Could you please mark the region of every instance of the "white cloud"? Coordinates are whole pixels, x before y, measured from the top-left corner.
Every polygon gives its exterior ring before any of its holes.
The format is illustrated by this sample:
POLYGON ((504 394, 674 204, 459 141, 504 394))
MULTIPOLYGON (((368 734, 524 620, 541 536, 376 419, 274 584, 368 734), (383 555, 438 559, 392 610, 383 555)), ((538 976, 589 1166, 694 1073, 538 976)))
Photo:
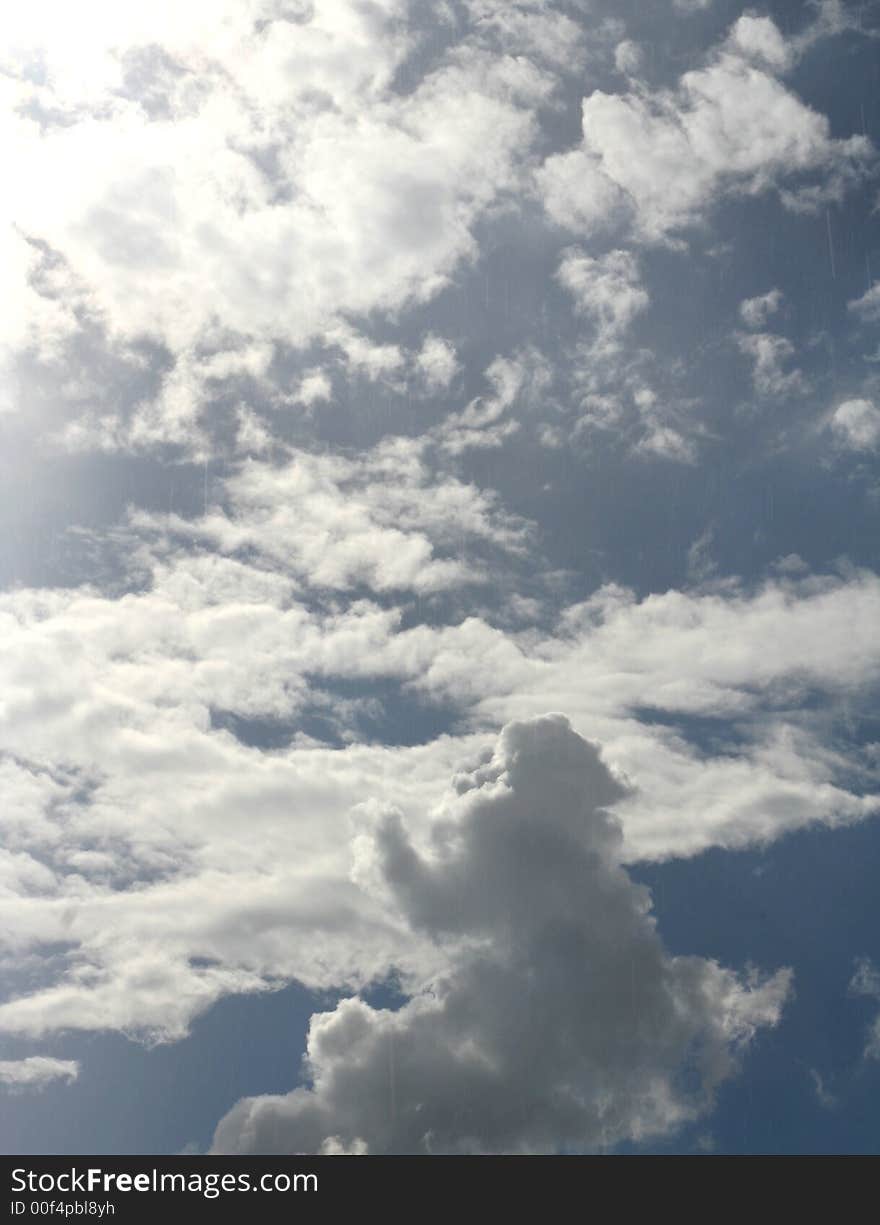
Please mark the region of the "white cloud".
MULTIPOLYGON (((404 95, 388 88, 413 43, 403 28, 404 5, 395 0, 364 6, 349 0, 328 0, 284 21, 271 6, 253 3, 156 7, 156 14, 122 17, 95 0, 79 11, 75 31, 58 5, 37 4, 7 29, 10 107, 5 124, 18 169, 6 200, 7 222, 48 245, 66 262, 90 308, 120 344, 147 335, 163 343, 177 359, 167 387, 140 427, 149 435, 190 428, 198 393, 191 355, 207 336, 221 335, 233 351, 280 341, 296 345, 340 327, 340 318, 391 310, 431 297, 476 249, 471 229, 485 209, 515 183, 534 132, 532 116, 509 81, 502 82, 461 49, 404 95), (42 130, 26 109, 32 104, 63 117, 42 130), (33 84, 29 60, 44 64, 43 84, 33 84)), ((32 288, 34 254, 12 230, 13 258, 6 294, 10 312, 7 345, 55 348, 76 329, 71 291, 53 299, 32 288)))
MULTIPOLYGON (((688 558, 697 589, 641 599, 612 585, 566 607, 535 526, 506 511, 499 496, 460 477, 459 456, 488 473, 508 438, 616 445, 632 460, 695 463, 703 434, 676 362, 628 343, 657 294, 659 256, 628 251, 622 234, 597 249, 558 231, 626 230, 635 241, 671 242, 723 197, 777 190, 792 208, 834 199, 857 175, 867 144, 833 140, 828 125, 777 79, 805 46, 760 17, 747 17, 671 91, 638 80, 645 57, 618 20, 588 31, 549 3, 472 0, 428 14, 399 0, 218 0, 144 6, 33 0, 4 25, 2 133, 17 171, 5 196, 0 237, 8 273, 0 318, 0 358, 29 373, 0 408, 41 406, 13 424, 57 446, 206 461, 203 513, 133 509, 115 530, 76 537, 109 555, 107 584, 0 592, 0 950, 14 985, 0 1008, 0 1031, 38 1036, 72 1029, 112 1029, 145 1041, 175 1040, 221 996, 300 983, 351 992, 396 970, 411 1001, 393 1016, 349 1001, 312 1024, 312 1090, 238 1109, 224 1131, 243 1147, 271 1121, 327 1152, 397 1145, 545 1147, 558 1134, 588 1147, 668 1132, 705 1109, 755 1027, 776 1022, 786 987, 667 953, 623 864, 764 843, 806 824, 854 822, 878 811, 876 772, 827 734, 834 711, 870 705, 880 674, 878 579, 856 571, 822 581, 800 566, 753 590, 713 576, 705 533, 688 558), (430 306, 507 228, 572 301, 550 289, 540 348, 528 342, 516 284, 487 331, 470 301, 473 279, 430 306), (601 53, 625 93, 585 99, 581 144, 534 167, 555 132, 563 95, 601 53), (396 1134, 386 1141, 366 1091, 392 1038, 404 1067, 396 1134), (408 401, 425 433, 362 444, 408 401), (517 1010, 503 1003, 528 982, 548 1009, 517 1010), (337 447, 361 394, 375 411, 337 447), (601 759, 546 710, 566 710, 577 732, 603 745, 601 759), (681 1085, 695 1042, 704 1044, 698 1084, 681 1085), (473 1089, 483 1113, 464 1123, 459 1101, 473 1089), (551 360, 567 326, 578 336, 560 362, 551 360), (573 848, 560 875, 549 861, 560 845, 573 848), (597 991, 581 990, 583 964, 594 968, 597 991), (323 443, 292 446, 315 423, 323 443), (535 181, 553 227, 536 217, 535 181)), ((759 393, 783 396, 805 385, 788 342, 763 330, 783 299, 775 289, 740 305, 759 393)), ((880 436, 872 400, 841 403, 828 422, 839 446, 872 449, 880 436)), ((76 1063, 35 1057, 0 1065, 7 1084, 74 1078, 76 1063)), ((867 322, 876 316, 875 287, 849 307, 867 322)))
POLYGON ((459 370, 455 347, 445 339, 434 335, 427 335, 415 358, 415 366, 429 392, 436 393, 447 389, 459 370))
POLYGON ((713 546, 715 542, 715 534, 714 527, 710 524, 693 542, 687 552, 687 572, 689 580, 693 583, 702 583, 712 578, 716 574, 717 566, 713 556, 713 546))
POLYGON ((393 385, 402 379, 406 359, 404 351, 395 343, 375 343, 345 324, 335 326, 326 333, 324 340, 342 350, 347 370, 371 381, 386 380, 393 385))
MULTIPOLYGON (((867 698, 880 679, 880 656, 871 643, 871 627, 880 612, 880 584, 866 572, 848 581, 804 579, 773 581, 749 596, 727 583, 716 591, 654 595, 640 602, 613 585, 565 613, 556 638, 528 648, 528 661, 494 655, 495 695, 477 699, 482 719, 498 723, 550 709, 565 710, 579 732, 603 743, 606 757, 639 786, 637 796, 620 805, 629 855, 633 858, 697 853, 711 845, 732 847, 776 837, 811 820, 851 822, 878 810, 878 795, 850 793, 846 776, 865 767, 825 749, 822 719, 813 729, 801 710, 801 695, 814 685, 827 694, 829 710, 844 692, 867 698), (687 743, 687 715, 718 720, 719 752, 705 755, 687 743), (731 756, 721 749, 728 719, 746 736, 731 756), (665 712, 666 725, 642 723, 639 712, 645 706, 665 712)), ((469 681, 454 670, 454 660, 445 655, 446 675, 435 662, 432 675, 448 694, 469 681)))
POLYGON ((518 549, 525 542, 526 523, 502 512, 496 498, 456 479, 438 474, 424 459, 422 443, 393 438, 359 458, 294 450, 282 466, 250 461, 227 479, 223 488, 230 510, 213 507, 199 519, 189 520, 173 515, 134 513, 134 524, 169 540, 200 542, 226 556, 257 556, 267 568, 307 584, 316 590, 344 591, 361 587, 376 592, 410 590, 427 593, 486 579, 463 557, 465 541, 482 541, 502 549, 518 549))
POLYGON ((608 351, 616 347, 634 319, 648 307, 650 299, 640 280, 638 264, 631 252, 616 250, 595 259, 579 248, 571 248, 564 252, 556 277, 574 298, 576 310, 594 319, 597 328, 596 347, 601 351, 608 351))
POLYGON ((550 156, 537 173, 536 179, 545 210, 552 221, 575 232, 589 236, 628 221, 633 211, 632 202, 624 188, 603 171, 600 160, 582 148, 550 156))
POLYGON ((123 544, 146 581, 139 590, 115 597, 89 589, 9 591, 0 597, 4 650, 0 670, 4 853, 0 860, 0 929, 7 958, 17 965, 51 943, 68 951, 43 963, 43 976, 0 1006, 0 1029, 36 1036, 68 1028, 110 1028, 157 1041, 181 1036, 193 1018, 224 994, 268 989, 294 978, 316 988, 362 985, 395 965, 411 985, 436 968, 437 950, 350 878, 350 809, 368 799, 400 807, 421 846, 447 777, 508 721, 565 709, 579 732, 603 744, 604 758, 634 789, 618 803, 626 862, 764 842, 811 822, 854 822, 878 811, 870 776, 857 755, 828 749, 823 719, 842 701, 857 711, 880 681, 880 583, 871 575, 781 578, 750 594, 729 585, 638 600, 613 586, 570 608, 554 629, 501 629, 472 614, 406 625, 401 605, 344 586, 357 574, 382 587, 400 559, 382 560, 383 531, 372 527, 352 565, 349 554, 299 569, 281 507, 334 506, 352 479, 367 523, 378 502, 400 532, 424 533, 425 540, 508 529, 466 486, 442 485, 422 496, 418 461, 391 451, 371 456, 363 469, 303 461, 301 475, 252 462, 233 480, 245 534, 239 556, 204 549, 205 534, 236 529, 217 511, 164 539, 152 518, 123 544), (383 678, 405 701, 454 710, 458 731, 418 747, 382 746, 358 729, 364 702, 340 695, 335 686, 383 678), (688 716, 717 721, 717 747, 694 746, 687 738, 688 716), (325 717, 340 748, 314 740, 313 716, 325 717), (363 554, 374 537, 379 549, 364 567, 363 554), (278 748, 251 747, 269 735, 278 748), (643 719, 646 703, 663 717, 643 719), (805 709, 804 696, 824 697, 805 709))
POLYGON ((697 455, 696 447, 693 441, 674 428, 661 422, 648 422, 646 429, 635 445, 635 452, 655 456, 668 460, 689 464, 695 463, 697 455))
MULTIPOLYGON (((16 227, 0 225, 0 261, 8 287, 18 287, 18 293, 8 292, 3 294, 0 304, 0 362, 8 363, 16 352, 36 352, 45 362, 54 359, 63 348, 65 342, 78 328, 76 286, 68 282, 62 269, 52 266, 38 246, 28 240, 16 227)), ((11 399, 11 388, 7 387, 1 394, 0 413, 17 407, 11 399)))
POLYGON ((755 390, 761 397, 776 398, 785 398, 807 390, 809 385, 800 369, 786 370, 785 366, 795 354, 794 346, 786 338, 766 332, 753 332, 736 336, 736 342, 741 352, 751 358, 753 363, 752 379, 755 390))
POLYGON ((831 138, 828 120, 805 105, 771 74, 788 62, 782 37, 769 18, 742 17, 706 66, 684 73, 675 90, 652 92, 642 86, 622 96, 596 91, 582 101, 583 141, 578 149, 548 158, 537 177, 549 216, 576 231, 588 234, 602 226, 632 224, 638 238, 657 242, 701 221, 714 202, 725 195, 758 195, 776 187, 789 207, 813 207, 825 199, 838 199, 870 153, 870 142, 858 135, 842 141, 831 138), (790 188, 785 186, 806 176, 807 182, 790 188))
POLYGON ((872 283, 869 289, 859 298, 848 303, 848 309, 857 315, 866 322, 880 322, 880 281, 872 283))
POLYGON ((301 404, 310 409, 317 403, 329 401, 332 395, 332 381, 324 369, 316 368, 307 372, 300 382, 294 397, 294 402, 301 404))
POLYGON ((244 405, 240 405, 237 411, 236 451, 240 454, 252 456, 264 454, 272 448, 272 437, 265 423, 258 414, 244 405))
POLYGON ((745 325, 751 329, 756 330, 763 328, 769 317, 778 311, 782 302, 783 296, 780 290, 773 289, 764 294, 746 299, 740 304, 740 315, 745 325))
POLYGON ((789 67, 794 57, 793 50, 773 21, 768 17, 745 13, 738 18, 731 31, 729 40, 730 46, 746 58, 764 62, 771 70, 782 71, 789 67))
POLYGON ((846 401, 837 406, 831 415, 829 424, 838 445, 844 449, 854 451, 876 451, 880 445, 880 409, 870 400, 861 398, 846 401))
POLYGON ((530 55, 553 67, 575 71, 582 65, 585 39, 582 27, 568 15, 557 11, 545 0, 465 0, 467 9, 478 33, 490 45, 494 45, 515 57, 530 55))
POLYGON ((644 57, 642 49, 638 44, 629 39, 625 39, 615 47, 614 60, 617 70, 627 76, 634 76, 640 71, 643 65, 644 57))
POLYGON ((61 1080, 70 1083, 78 1078, 80 1067, 79 1062, 43 1056, 31 1056, 23 1059, 10 1061, 0 1061, 0 1085, 14 1091, 38 1090, 55 1081, 61 1080))
POLYGON ((428 436, 446 455, 457 456, 470 449, 496 448, 520 429, 520 422, 509 413, 516 405, 524 408, 543 407, 552 381, 552 373, 548 362, 536 348, 529 347, 508 357, 497 356, 486 369, 485 377, 492 393, 472 399, 463 410, 452 412, 428 436))
POLYGON ((742 978, 711 961, 667 954, 650 913, 650 893, 630 880, 620 863, 621 832, 607 810, 625 791, 592 746, 575 735, 562 717, 548 716, 505 728, 492 758, 456 780, 459 795, 431 828, 425 849, 415 846, 399 811, 377 810, 372 830, 359 838, 355 871, 442 950, 443 968, 399 1011, 376 1010, 355 998, 311 1019, 306 1065, 312 1085, 284 1096, 244 1099, 219 1123, 213 1147, 216 1152, 318 1152, 328 1143, 372 1152, 525 1152, 593 1149, 667 1134, 710 1107, 715 1088, 735 1071, 737 1054, 760 1028, 777 1023, 791 980, 785 969, 768 978, 742 978), (681 1081, 686 1067, 694 1083, 690 1090, 681 1081))

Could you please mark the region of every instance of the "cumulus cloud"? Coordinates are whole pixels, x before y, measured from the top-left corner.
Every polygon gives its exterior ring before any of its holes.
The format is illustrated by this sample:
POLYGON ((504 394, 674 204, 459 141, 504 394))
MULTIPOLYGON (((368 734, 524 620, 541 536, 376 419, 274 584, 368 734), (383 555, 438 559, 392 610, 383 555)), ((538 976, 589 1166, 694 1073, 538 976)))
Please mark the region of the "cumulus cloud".
POLYGON ((808 389, 809 383, 799 369, 786 370, 786 366, 795 355, 795 348, 787 338, 765 332, 753 332, 739 335, 735 339, 740 351, 752 360, 752 382, 757 395, 768 398, 785 398, 808 389))
POLYGON ((842 449, 857 452, 872 452, 880 448, 880 410, 872 400, 860 398, 845 401, 836 407, 830 417, 829 424, 836 442, 842 449))
POLYGON ((616 70, 628 76, 634 76, 641 70, 644 58, 642 49, 639 45, 631 40, 627 39, 620 42, 615 48, 614 59, 616 70))
POLYGON ((0 1085, 12 1091, 38 1090, 53 1082, 61 1080, 70 1083, 78 1078, 80 1067, 78 1061, 66 1060, 43 1056, 31 1056, 23 1059, 10 1061, 0 1061, 0 1085))
POLYGON ((771 70, 782 71, 789 67, 794 57, 794 50, 771 18, 747 13, 739 17, 732 29, 729 38, 729 46, 748 59, 765 63, 771 70))
POLYGON ((626 94, 593 93, 582 101, 582 141, 579 148, 549 157, 538 174, 538 184, 551 219, 584 235, 608 226, 630 225, 641 240, 661 241, 701 221, 714 202, 725 195, 758 195, 776 187, 788 207, 811 208, 823 200, 839 198, 871 152, 870 142, 858 135, 842 141, 831 137, 828 120, 808 107, 774 75, 789 64, 788 45, 770 19, 743 15, 706 65, 683 74, 676 89, 651 92, 643 87, 626 94))
POLYGON ((412 927, 427 934, 444 951, 444 970, 398 1011, 376 1010, 355 997, 312 1019, 305 1065, 311 1085, 284 1096, 244 1099, 218 1124, 215 1152, 365 1151, 376 1152, 526 1152, 588 1150, 667 1134, 710 1107, 714 1091, 736 1068, 737 1055, 760 1028, 777 1024, 789 988, 790 971, 743 977, 699 957, 672 957, 665 949, 650 912, 650 893, 632 882, 620 863, 621 831, 608 809, 624 794, 624 785, 605 766, 595 746, 577 736, 562 716, 550 716, 506 727, 491 758, 456 780, 459 796, 430 830, 425 849, 415 846, 399 811, 375 811, 372 831, 360 837, 355 871, 388 896, 412 927))
POLYGON ((745 325, 751 329, 756 330, 762 329, 769 317, 778 311, 782 302, 783 296, 780 290, 773 289, 764 294, 746 299, 740 304, 740 315, 745 325))
POLYGON ((123 346, 149 336, 175 356, 170 382, 157 405, 145 406, 141 431, 184 429, 200 385, 191 354, 209 337, 219 337, 232 353, 277 341, 297 345, 340 326, 343 319, 426 300, 444 286, 457 265, 477 252, 472 229, 486 208, 515 183, 535 131, 529 101, 495 70, 461 48, 405 94, 390 85, 414 45, 400 0, 365 5, 341 0, 286 11, 258 0, 181 10, 161 3, 142 16, 111 15, 95 0, 78 10, 77 29, 41 4, 6 28, 7 138, 18 160, 14 188, 5 198, 6 242, 12 249, 6 348, 56 350, 79 327, 72 290, 49 293, 35 282, 36 242, 53 251, 76 279, 87 306, 123 346), (54 118, 41 128, 33 108, 54 118))
POLYGON ((434 393, 448 389, 459 368, 455 347, 448 341, 434 335, 427 335, 415 359, 415 366, 428 391, 434 393))
POLYGON ((332 383, 330 378, 324 370, 317 368, 307 372, 302 379, 294 396, 294 403, 301 404, 307 409, 311 409, 316 403, 329 401, 332 394, 332 383))
POLYGON ((578 69, 582 63, 585 39, 583 28, 570 16, 559 11, 545 0, 465 0, 465 5, 481 41, 515 56, 533 55, 540 62, 571 71, 578 69))

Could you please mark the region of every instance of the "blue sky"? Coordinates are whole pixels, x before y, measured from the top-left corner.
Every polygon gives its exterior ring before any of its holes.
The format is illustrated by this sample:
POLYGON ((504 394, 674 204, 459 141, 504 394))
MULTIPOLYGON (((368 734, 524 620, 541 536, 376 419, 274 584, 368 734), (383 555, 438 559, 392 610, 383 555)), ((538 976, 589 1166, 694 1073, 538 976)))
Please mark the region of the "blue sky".
POLYGON ((860 1152, 876 1150, 880 987, 876 890, 880 577, 877 454, 880 449, 877 12, 872 4, 564 3, 240 0, 134 10, 44 0, 11 21, 0 61, 14 181, 2 223, 11 303, 2 324, 0 616, 4 635, 0 737, 3 807, 0 1075, 5 1151, 443 1151, 860 1152))

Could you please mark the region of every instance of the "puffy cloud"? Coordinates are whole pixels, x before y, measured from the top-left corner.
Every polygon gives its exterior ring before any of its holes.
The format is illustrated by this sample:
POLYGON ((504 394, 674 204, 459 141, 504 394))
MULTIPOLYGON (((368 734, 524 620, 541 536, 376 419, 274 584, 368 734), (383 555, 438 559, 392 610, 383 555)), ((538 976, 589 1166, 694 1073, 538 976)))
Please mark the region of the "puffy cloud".
POLYGON ((219 338, 235 354, 276 341, 297 345, 340 326, 341 319, 425 300, 445 284, 458 264, 476 254, 472 228, 486 208, 514 183, 535 131, 529 103, 461 47, 406 93, 391 88, 395 74, 415 45, 400 0, 364 5, 345 0, 287 10, 261 1, 177 7, 161 3, 151 15, 124 17, 91 0, 73 28, 56 5, 41 3, 6 29, 7 136, 19 167, 6 202, 7 243, 11 249, 7 348, 54 350, 78 328, 73 289, 50 294, 34 284, 35 249, 27 241, 45 244, 71 271, 89 308, 120 345, 148 336, 170 349, 176 361, 158 403, 142 414, 141 430, 164 440, 189 427, 203 381, 194 354, 207 337, 219 338), (32 108, 54 117, 41 128, 32 108))
POLYGON ((595 320, 597 330, 596 345, 599 350, 613 349, 637 315, 646 309, 650 300, 647 292, 641 284, 637 261, 629 251, 615 250, 595 259, 576 247, 564 252, 557 274, 557 279, 573 296, 577 310, 595 320))
POLYGON ((609 229, 629 219, 632 213, 632 203, 624 188, 603 171, 600 160, 582 148, 550 156, 537 173, 537 183, 547 215, 560 226, 588 236, 609 229))
MULTIPOLYGON (((871 628, 880 612, 880 585, 873 574, 863 572, 848 579, 775 579, 750 594, 724 583, 715 591, 654 595, 640 601, 613 584, 564 612, 555 638, 530 646, 530 662, 494 661, 496 695, 477 699, 482 718, 498 722, 527 717, 546 709, 565 710, 580 733, 602 742, 607 758, 639 786, 636 794, 620 803, 628 858, 695 854, 711 845, 733 847, 772 839, 811 820, 842 822, 862 819, 879 809, 871 773, 857 757, 840 758, 826 746, 825 715, 814 725, 801 708, 805 692, 825 692, 828 715, 845 692, 868 704, 880 678, 880 661, 871 628), (709 720, 715 747, 708 752, 688 740, 689 719, 709 720), (853 776, 865 779, 867 794, 849 790, 853 776), (739 743, 733 753, 726 734, 735 727, 739 743), (659 720, 644 721, 645 707, 660 714, 659 720)), ((468 683, 447 662, 444 676, 437 661, 430 678, 452 694, 468 683)))
POLYGON ((64 1060, 43 1056, 31 1056, 23 1059, 10 1061, 0 1061, 0 1084, 13 1091, 38 1090, 55 1081, 61 1080, 70 1083, 78 1078, 80 1067, 78 1061, 64 1060))
POLYGON ((736 343, 741 352, 753 360, 752 379, 755 390, 760 396, 770 398, 784 398, 806 390, 809 385, 800 369, 786 370, 785 366, 795 354, 794 345, 784 337, 765 332, 747 333, 736 336, 736 343))
POLYGON ((406 360, 405 352, 395 343, 374 343, 345 324, 340 324, 329 330, 324 339, 342 351, 347 369, 352 373, 372 381, 385 380, 392 384, 402 376, 406 360))
POLYGON ((362 587, 378 593, 406 589, 427 593, 484 579, 464 558, 462 546, 468 539, 506 550, 519 550, 527 536, 527 523, 503 512, 496 498, 452 477, 440 477, 423 456, 421 444, 393 438, 360 458, 293 452, 283 466, 250 460, 225 481, 224 492, 230 506, 209 508, 204 516, 190 521, 174 515, 134 513, 133 523, 170 540, 202 542, 225 556, 257 556, 277 573, 285 573, 315 588, 340 591, 362 587))
POLYGON ((673 364, 658 361, 652 350, 627 343, 630 326, 650 305, 650 296, 641 281, 639 266, 631 252, 614 250, 594 259, 576 247, 565 252, 556 277, 575 297, 576 311, 594 322, 594 327, 577 343, 570 355, 570 404, 573 400, 576 414, 571 434, 572 442, 593 445, 598 434, 623 446, 632 458, 691 464, 697 459, 699 438, 705 431, 693 413, 694 402, 681 398, 678 368, 673 364))
MULTIPOLYGON (((6 140, 19 171, 4 201, 7 278, 0 342, 24 379, 5 407, 39 405, 13 428, 47 432, 51 444, 203 460, 222 452, 198 515, 133 510, 117 530, 78 538, 110 558, 94 585, 0 594, 0 843, 0 933, 10 990, 0 1006, 0 1030, 37 1036, 72 1029, 113 1029, 150 1042, 176 1039, 221 996, 300 983, 351 992, 396 970, 411 1001, 394 1016, 351 1002, 313 1024, 313 1089, 280 1109, 328 1152, 382 1147, 381 1124, 351 1104, 347 1040, 362 1054, 366 1086, 386 1037, 400 1043, 413 1079, 400 1101, 403 1143, 469 1144, 436 1080, 481 1092, 497 1120, 473 1118, 489 1145, 504 1143, 506 1099, 491 1061, 519 1075, 531 1106, 510 1115, 515 1144, 541 1148, 556 1122, 576 1146, 666 1131, 705 1108, 751 1029, 778 1016, 784 981, 757 982, 665 951, 622 864, 765 842, 805 823, 855 821, 877 811, 876 778, 828 729, 838 705, 858 713, 878 679, 876 579, 853 572, 837 579, 781 578, 754 590, 715 580, 699 546, 690 567, 702 588, 641 600, 612 586, 561 612, 558 576, 543 574, 538 535, 494 494, 461 478, 456 457, 565 422, 571 386, 578 430, 600 429, 634 456, 693 463, 701 434, 667 354, 634 353, 626 341, 659 289, 620 238, 595 250, 542 225, 531 193, 536 151, 557 148, 560 82, 573 89, 588 49, 579 25, 551 4, 470 0, 429 13, 395 0, 226 0, 144 6, 36 2, 16 9, 0 78, 6 140), (514 291, 504 319, 452 318, 474 287, 428 304, 509 227, 566 294, 549 293, 542 351, 530 343, 514 291), (545 1082, 523 1060, 502 1004, 533 978, 540 998, 556 1001, 558 1031, 533 1008, 520 1031, 545 1082), (626 1030, 625 977, 595 898, 622 919, 620 952, 636 962, 645 1029, 626 1030), (544 836, 550 836, 516 911, 496 866, 544 836), (426 433, 365 444, 409 400, 426 433), (549 860, 568 843, 590 889, 583 898, 563 872, 556 899, 549 860), (578 732, 604 745, 601 759, 554 719, 508 728, 493 759, 499 727, 564 708, 578 732), (577 314, 576 373, 549 359, 568 325, 566 293, 577 314), (360 396, 384 408, 339 437, 360 396), (418 1129, 417 1094, 431 1095, 436 1122, 418 1129), (565 1055, 587 1089, 566 1100, 565 1055), (450 793, 444 783, 461 761, 479 761, 450 793), (593 798, 580 809, 567 780, 578 776, 593 798), (323 442, 297 447, 315 414, 323 442), (468 926, 448 931, 454 892, 468 926), (577 964, 595 967, 597 987, 587 990, 577 964)), ((789 204, 816 203, 844 187, 865 146, 841 141, 773 76, 796 53, 768 21, 745 22, 672 92, 640 83, 638 48, 613 21, 596 30, 597 46, 628 76, 622 97, 586 99, 582 143, 546 161, 538 176, 550 219, 584 233, 628 224, 637 238, 668 241, 724 194, 794 188, 789 204)), ((786 387, 785 342, 763 333, 772 293, 752 300, 756 368, 772 390, 786 387)), ((851 310, 869 320, 873 290, 851 310)), ((125 489, 128 462, 111 458, 125 489)))
POLYGON ((837 406, 831 415, 829 424, 836 441, 843 449, 857 452, 877 450, 880 445, 880 410, 872 400, 861 398, 846 401, 837 406))
POLYGON ((738 1054, 760 1028, 776 1024, 789 988, 790 972, 742 977, 702 958, 670 956, 656 930, 647 889, 632 882, 620 862, 622 831, 607 810, 625 791, 593 746, 576 735, 563 717, 550 716, 506 727, 491 758, 456 780, 459 795, 432 827, 424 850, 414 844, 399 811, 377 811, 372 832, 361 836, 355 868, 402 912, 408 924, 429 936, 443 953, 444 968, 397 1012, 374 1009, 355 997, 312 1019, 305 1064, 312 1085, 283 1096, 243 1099, 217 1126, 215 1152, 365 1151, 374 1152, 534 1152, 583 1151, 667 1134, 709 1108, 715 1088, 735 1071, 738 1054))
POLYGON ((583 29, 576 21, 544 0, 466 0, 465 5, 478 34, 484 42, 517 57, 529 55, 546 64, 571 71, 575 70, 582 65, 585 38, 583 29))
POLYGON ((516 404, 525 408, 542 406, 552 381, 552 373, 547 361, 537 349, 530 347, 509 357, 497 356, 485 370, 485 378, 491 390, 490 395, 477 397, 468 403, 463 410, 452 412, 428 436, 444 454, 456 456, 468 450, 499 447, 511 435, 519 430, 520 422, 508 413, 516 404))
POLYGON ((869 289, 859 298, 848 303, 848 309, 857 315, 866 322, 880 322, 880 281, 872 283, 869 289))
POLYGON ((772 75, 789 62, 783 38, 770 19, 742 16, 706 66, 683 74, 675 90, 651 92, 643 87, 621 96, 595 91, 582 104, 583 141, 578 149, 549 157, 537 176, 548 213, 555 221, 584 234, 609 225, 631 224, 638 236, 647 241, 665 240, 677 231, 700 222, 715 200, 727 194, 756 195, 776 187, 787 205, 798 208, 812 207, 823 200, 839 198, 872 150, 866 138, 833 139, 827 119, 813 111, 772 75), (799 186, 785 187, 790 180, 802 180, 799 186))
POLYGON ((619 43, 615 49, 614 60, 616 69, 625 75, 634 76, 639 72, 643 64, 643 53, 641 47, 631 40, 627 39, 619 43))
POLYGON ((300 382, 294 397, 294 402, 304 405, 308 410, 318 403, 330 400, 332 393, 332 383, 330 378, 324 370, 317 368, 307 372, 300 382))
POLYGON ((767 321, 769 317, 779 310, 783 296, 780 290, 773 289, 764 294, 746 299, 740 304, 740 316, 747 327, 754 330, 761 329, 767 321))
POLYGON ((455 347, 443 338, 433 335, 427 335, 415 358, 415 366, 428 391, 434 393, 447 389, 459 370, 455 347))
MULTIPOLYGON (((402 808, 418 845, 425 838, 443 783, 459 761, 480 752, 500 725, 565 709, 578 732, 603 743, 605 760, 632 783, 616 807, 623 827, 622 860, 634 861, 765 842, 807 823, 857 821, 878 810, 871 779, 856 753, 829 748, 826 721, 844 700, 850 717, 869 702, 880 675, 877 641, 880 589, 875 575, 779 578, 754 593, 726 586, 639 600, 613 586, 566 610, 557 626, 505 629, 457 611, 415 624, 392 599, 370 600, 361 588, 318 590, 282 550, 296 532, 273 517, 272 482, 291 479, 285 470, 252 463, 234 480, 253 481, 255 516, 237 554, 204 550, 199 533, 222 531, 219 511, 163 540, 152 521, 122 542, 140 574, 136 589, 116 596, 89 589, 8 591, 0 599, 3 638, 0 715, 3 855, 0 859, 0 929, 8 964, 25 965, 42 949, 41 967, 0 1006, 0 1029, 36 1036, 69 1028, 112 1028, 155 1041, 181 1037, 194 1017, 224 994, 271 989, 293 979, 318 988, 360 986, 397 966, 407 984, 418 983, 436 965, 437 947, 350 876, 350 810, 369 799, 402 808), (369 730, 377 706, 376 679, 390 686, 407 722, 425 708, 447 712, 450 732, 418 745, 377 743, 369 730), (712 731, 694 744, 687 729, 691 717, 712 731)), ((490 524, 465 487, 422 499, 414 478, 411 501, 394 452, 368 464, 401 532, 414 514, 429 540, 475 515, 478 527, 490 524)), ((336 583, 355 573, 381 584, 388 577, 376 554, 370 568, 335 571, 336 583)), ((305 466, 308 479, 331 493, 338 471, 305 466)))

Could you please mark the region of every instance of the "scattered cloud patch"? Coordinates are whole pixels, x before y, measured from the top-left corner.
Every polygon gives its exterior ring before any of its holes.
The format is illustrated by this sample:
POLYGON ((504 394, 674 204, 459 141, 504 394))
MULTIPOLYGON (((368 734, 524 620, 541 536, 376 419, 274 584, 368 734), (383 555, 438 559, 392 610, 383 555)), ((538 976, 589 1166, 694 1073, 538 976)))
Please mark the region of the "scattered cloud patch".
POLYGON ((781 290, 773 289, 764 294, 744 300, 740 305, 740 316, 747 327, 756 331, 762 329, 771 315, 775 314, 779 310, 783 297, 781 290))
POLYGON ((880 448, 880 410, 872 400, 862 398, 844 401, 832 413, 829 423, 836 442, 842 449, 857 452, 872 452, 880 448))
POLYGON ((9 1091, 16 1092, 39 1090, 54 1082, 61 1081, 68 1083, 75 1081, 79 1077, 80 1066, 77 1061, 65 1060, 44 1056, 31 1056, 20 1060, 0 1061, 0 1084, 9 1091))
POLYGON ((847 187, 858 179, 872 145, 864 136, 834 139, 827 119, 808 107, 775 76, 789 61, 784 38, 770 19, 744 15, 734 24, 727 40, 712 54, 707 65, 684 73, 676 89, 653 92, 643 88, 622 95, 595 91, 582 104, 583 139, 579 148, 549 157, 537 177, 549 216, 561 225, 587 235, 607 227, 630 227, 643 242, 667 241, 686 228, 703 223, 710 208, 725 195, 759 195, 775 188, 788 208, 811 209, 823 201, 841 198, 847 187))
POLYGON ((753 332, 736 336, 736 342, 741 352, 752 360, 752 380, 754 388, 758 395, 765 398, 784 399, 807 390, 809 385, 807 379, 799 369, 785 369, 796 353, 794 346, 787 338, 765 332, 753 332))

